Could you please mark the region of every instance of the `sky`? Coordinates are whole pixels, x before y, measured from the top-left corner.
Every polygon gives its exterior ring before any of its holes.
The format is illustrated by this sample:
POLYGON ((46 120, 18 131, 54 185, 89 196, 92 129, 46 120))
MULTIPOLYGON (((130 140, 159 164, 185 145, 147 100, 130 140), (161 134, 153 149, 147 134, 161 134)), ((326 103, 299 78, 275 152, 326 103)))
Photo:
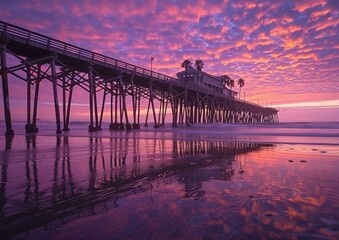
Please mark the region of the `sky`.
MULTIPOLYGON (((1 0, 0 5, 0 19, 45 35, 124 61, 150 69, 150 58, 154 57, 153 70, 175 77, 176 73, 182 70, 180 66, 184 59, 194 60, 200 58, 205 62, 204 71, 216 75, 227 74, 236 80, 242 78, 246 81, 241 93, 241 98, 266 106, 278 108, 280 121, 339 121, 339 0, 297 0, 293 1, 279 0, 266 1, 214 0, 90 0, 60 0, 56 1, 36 0, 27 1, 15 0, 1 0)), ((19 116, 25 107, 24 99, 16 98, 10 102, 15 115, 19 116)), ((11 80, 10 85, 10 94, 25 90, 24 84, 11 80)), ((1 119, 3 119, 3 100, 1 100, 1 119)), ((80 97, 89 98, 80 93, 77 101, 81 104, 80 97)), ((239 90, 237 85, 234 90, 239 90)))

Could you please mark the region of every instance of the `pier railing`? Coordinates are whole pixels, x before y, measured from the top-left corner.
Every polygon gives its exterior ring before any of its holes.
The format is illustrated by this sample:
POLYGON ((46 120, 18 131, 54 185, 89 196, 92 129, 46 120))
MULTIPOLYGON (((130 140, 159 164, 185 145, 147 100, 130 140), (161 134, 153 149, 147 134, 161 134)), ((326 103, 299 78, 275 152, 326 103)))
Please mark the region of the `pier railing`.
MULTIPOLYGON (((135 65, 110 57, 70 44, 43 35, 0 20, 0 38, 5 39, 7 38, 12 40, 48 51, 52 51, 67 56, 95 64, 126 72, 133 73, 137 75, 151 79, 155 81, 162 82, 202 93, 211 95, 222 98, 229 99, 229 97, 212 89, 208 89, 204 87, 198 86, 193 83, 180 81, 176 78, 163 74, 135 65)), ((244 103, 256 107, 261 107, 261 105, 235 98, 231 98, 231 100, 244 103)))
POLYGON ((51 51, 85 61, 115 69, 118 69, 122 71, 129 72, 157 81, 161 81, 185 88, 213 95, 222 95, 213 90, 200 87, 193 84, 187 83, 180 81, 176 78, 163 74, 138 66, 107 56, 70 44, 43 35, 8 23, 0 21, 0 37, 5 39, 9 38, 13 40, 49 51, 51 51))
POLYGON ((10 37, 21 42, 47 50, 51 51, 52 50, 58 53, 71 56, 71 57, 91 62, 98 62, 104 65, 107 65, 111 67, 122 69, 138 73, 145 76, 151 77, 155 79, 177 82, 175 78, 159 73, 122 61, 97 53, 88 50, 83 48, 79 47, 54 39, 32 31, 1 21, 0 20, 0 31, 3 38, 10 37))

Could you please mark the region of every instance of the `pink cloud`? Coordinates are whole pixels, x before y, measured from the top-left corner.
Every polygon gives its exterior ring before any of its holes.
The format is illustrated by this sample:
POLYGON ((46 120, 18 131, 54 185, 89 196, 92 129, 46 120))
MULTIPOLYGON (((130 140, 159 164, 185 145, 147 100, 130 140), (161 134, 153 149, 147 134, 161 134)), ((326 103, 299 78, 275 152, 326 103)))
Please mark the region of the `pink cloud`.
POLYGON ((317 6, 324 6, 326 3, 326 1, 310 0, 299 0, 294 2, 295 6, 295 9, 300 12, 304 12, 305 10, 310 9, 317 6))
POLYGON ((216 75, 228 73, 235 78, 245 77, 248 96, 264 97, 265 93, 273 101, 281 101, 281 93, 289 101, 304 100, 305 95, 311 98, 334 98, 333 94, 328 93, 333 85, 339 88, 339 83, 335 80, 339 73, 337 67, 339 43, 337 27, 339 23, 337 12, 329 7, 326 1, 294 1, 291 5, 284 1, 276 1, 253 3, 253 1, 225 2, 201 0, 193 2, 189 1, 125 1, 58 1, 50 2, 35 0, 30 2, 20 1, 13 3, 6 3, 6 8, 1 7, 5 3, 0 3, 0 13, 4 20, 78 46, 145 67, 150 67, 150 56, 155 56, 153 69, 175 77, 176 72, 182 70, 179 63, 186 58, 191 59, 202 58, 205 62, 205 70, 216 75))

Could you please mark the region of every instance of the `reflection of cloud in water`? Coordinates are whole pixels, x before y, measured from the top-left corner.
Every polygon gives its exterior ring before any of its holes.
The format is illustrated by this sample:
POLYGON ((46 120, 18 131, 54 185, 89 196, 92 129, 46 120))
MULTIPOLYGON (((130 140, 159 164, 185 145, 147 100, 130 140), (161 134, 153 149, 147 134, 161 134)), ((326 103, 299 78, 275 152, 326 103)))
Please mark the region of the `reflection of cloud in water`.
MULTIPOLYGON (((175 237, 180 238, 195 236, 198 238, 227 236, 240 237, 255 237, 264 236, 271 238, 282 236, 308 237, 307 232, 311 230, 329 237, 336 233, 323 233, 338 226, 332 220, 338 218, 338 214, 331 209, 338 209, 338 195, 334 193, 335 185, 333 170, 323 168, 315 151, 301 149, 305 148, 316 149, 311 146, 296 146, 292 149, 285 145, 274 146, 269 144, 214 141, 128 138, 112 138, 29 136, 16 136, 7 149, 0 152, 4 157, 1 163, 1 232, 9 236, 26 236, 32 239, 35 231, 48 237, 52 229, 58 237, 66 236, 71 237, 78 231, 89 236, 106 237, 110 234, 123 238, 137 236, 145 239, 151 236, 175 237), (317 228, 311 227, 318 224, 322 227, 317 228), (54 231, 61 228, 62 232, 54 231), (314 216, 319 216, 316 221, 314 216)), ((323 154, 324 161, 331 166, 333 158, 330 154, 323 154)))
POLYGON ((257 149, 262 145, 253 143, 225 143, 191 142, 172 140, 133 139, 113 138, 108 139, 96 138, 81 138, 30 136, 26 136, 25 140, 26 150, 14 151, 17 146, 10 139, 6 147, 15 149, 6 157, 7 161, 2 163, 1 214, 2 224, 1 231, 10 235, 28 231, 42 225, 48 229, 51 222, 60 221, 63 226, 62 219, 81 216, 83 211, 93 211, 93 215, 97 209, 106 209, 118 207, 116 200, 139 192, 150 191, 155 181, 167 181, 171 178, 178 178, 186 187, 186 195, 191 196, 194 189, 190 189, 189 184, 195 185, 208 180, 209 174, 201 178, 197 169, 206 168, 211 165, 220 164, 229 165, 234 159, 234 155, 257 149), (17 172, 23 171, 21 175, 11 180, 14 164, 17 172), (9 196, 5 191, 13 193, 9 196), (16 204, 7 204, 14 201, 16 204), (6 178, 10 179, 8 184, 6 178))

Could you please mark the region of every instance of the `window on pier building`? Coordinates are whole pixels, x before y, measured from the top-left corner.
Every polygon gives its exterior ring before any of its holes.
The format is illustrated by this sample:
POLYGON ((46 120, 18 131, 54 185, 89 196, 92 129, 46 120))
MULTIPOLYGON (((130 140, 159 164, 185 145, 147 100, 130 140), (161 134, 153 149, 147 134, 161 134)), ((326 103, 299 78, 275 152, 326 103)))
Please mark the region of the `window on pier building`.
POLYGON ((192 68, 177 73, 177 77, 182 81, 186 81, 192 83, 194 83, 201 86, 205 86, 205 87, 217 92, 223 93, 223 85, 220 77, 212 75, 202 71, 192 68))
POLYGON ((203 75, 202 74, 198 74, 198 82, 201 82, 202 84, 203 80, 203 75))

